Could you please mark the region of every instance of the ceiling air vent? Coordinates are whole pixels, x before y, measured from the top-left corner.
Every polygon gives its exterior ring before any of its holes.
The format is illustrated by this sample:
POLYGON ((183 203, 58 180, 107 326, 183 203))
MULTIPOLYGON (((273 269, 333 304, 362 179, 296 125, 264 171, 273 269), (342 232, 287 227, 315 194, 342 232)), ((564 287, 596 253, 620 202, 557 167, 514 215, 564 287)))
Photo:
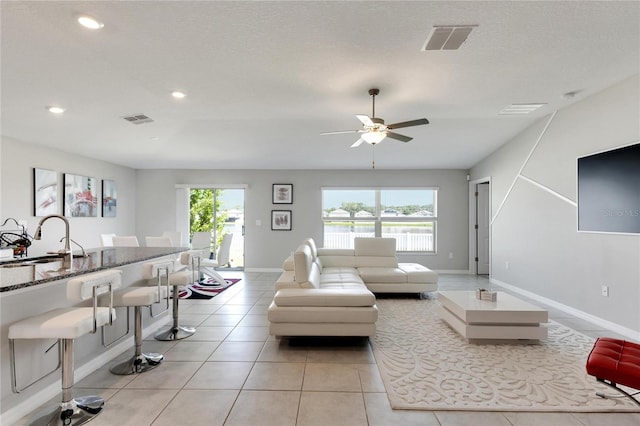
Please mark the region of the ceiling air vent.
POLYGON ((127 121, 131 123, 136 125, 141 124, 153 122, 154 120, 147 116, 143 114, 132 114, 134 115, 123 116, 122 118, 127 121))
POLYGON ((546 103, 525 103, 521 104, 512 104, 508 106, 501 110, 498 114, 503 115, 522 115, 530 113, 546 105, 546 103))
POLYGON ((423 46, 422 51, 439 50, 458 50, 466 40, 471 32, 478 25, 448 25, 446 26, 434 26, 432 29, 423 46))

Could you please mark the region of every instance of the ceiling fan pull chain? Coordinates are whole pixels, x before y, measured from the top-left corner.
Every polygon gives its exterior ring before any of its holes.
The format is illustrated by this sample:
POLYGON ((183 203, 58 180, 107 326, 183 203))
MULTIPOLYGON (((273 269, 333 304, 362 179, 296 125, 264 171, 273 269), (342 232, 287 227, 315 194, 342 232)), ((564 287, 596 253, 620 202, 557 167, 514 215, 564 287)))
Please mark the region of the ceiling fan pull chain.
POLYGON ((375 149, 374 151, 375 145, 371 145, 372 149, 372 169, 375 169, 375 149))

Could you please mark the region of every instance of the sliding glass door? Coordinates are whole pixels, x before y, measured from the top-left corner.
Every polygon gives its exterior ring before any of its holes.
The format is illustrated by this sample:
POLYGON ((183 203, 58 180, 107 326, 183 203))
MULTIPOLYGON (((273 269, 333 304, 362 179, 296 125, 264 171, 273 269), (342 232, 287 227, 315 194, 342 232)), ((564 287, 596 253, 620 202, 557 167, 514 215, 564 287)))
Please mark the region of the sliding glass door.
POLYGON ((232 235, 229 257, 230 261, 228 267, 235 269, 244 269, 244 189, 221 187, 207 187, 205 188, 190 188, 189 201, 189 227, 190 237, 195 232, 212 232, 212 252, 216 256, 224 236, 228 234, 232 235))

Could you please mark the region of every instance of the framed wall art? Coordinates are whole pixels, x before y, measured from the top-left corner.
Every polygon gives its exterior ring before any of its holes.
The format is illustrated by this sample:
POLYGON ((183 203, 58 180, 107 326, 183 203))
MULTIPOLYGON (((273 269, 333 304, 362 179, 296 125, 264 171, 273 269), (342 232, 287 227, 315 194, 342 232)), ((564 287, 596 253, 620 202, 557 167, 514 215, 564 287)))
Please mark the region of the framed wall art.
POLYGON ((272 204, 293 204, 293 184, 273 184, 272 193, 272 204))
POLYGON ((116 217, 117 209, 117 190, 115 181, 111 180, 104 179, 102 182, 102 217, 116 217))
POLYGON ((97 217, 97 179, 95 178, 70 174, 64 174, 64 215, 70 217, 97 217))
POLYGON ((292 210, 272 210, 271 215, 271 230, 277 230, 290 231, 292 228, 292 210))
POLYGON ((52 214, 59 214, 58 193, 58 172, 44 169, 35 168, 33 169, 34 195, 34 216, 46 216, 52 214))

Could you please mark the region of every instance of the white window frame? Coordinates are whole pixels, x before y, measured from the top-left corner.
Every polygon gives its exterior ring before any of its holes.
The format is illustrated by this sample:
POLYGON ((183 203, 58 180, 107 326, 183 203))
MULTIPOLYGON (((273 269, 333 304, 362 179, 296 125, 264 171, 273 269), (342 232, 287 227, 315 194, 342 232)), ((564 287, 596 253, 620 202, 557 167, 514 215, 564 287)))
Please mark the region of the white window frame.
POLYGON ((375 199, 374 203, 375 213, 373 217, 344 217, 345 222, 363 223, 374 222, 374 237, 382 237, 382 227, 383 223, 420 223, 431 222, 433 231, 432 236, 433 240, 432 244, 433 250, 396 250, 400 253, 407 254, 437 254, 437 233, 438 211, 438 187, 427 187, 322 187, 321 191, 323 199, 321 203, 322 211, 321 210, 323 244, 326 248, 325 242, 325 224, 328 222, 334 222, 340 218, 324 216, 324 199, 325 191, 344 191, 349 190, 374 191, 374 195, 375 199), (394 190, 424 190, 433 191, 434 195, 433 204, 433 216, 414 217, 402 216, 395 217, 391 216, 382 216, 381 195, 381 191, 392 191, 394 190))

